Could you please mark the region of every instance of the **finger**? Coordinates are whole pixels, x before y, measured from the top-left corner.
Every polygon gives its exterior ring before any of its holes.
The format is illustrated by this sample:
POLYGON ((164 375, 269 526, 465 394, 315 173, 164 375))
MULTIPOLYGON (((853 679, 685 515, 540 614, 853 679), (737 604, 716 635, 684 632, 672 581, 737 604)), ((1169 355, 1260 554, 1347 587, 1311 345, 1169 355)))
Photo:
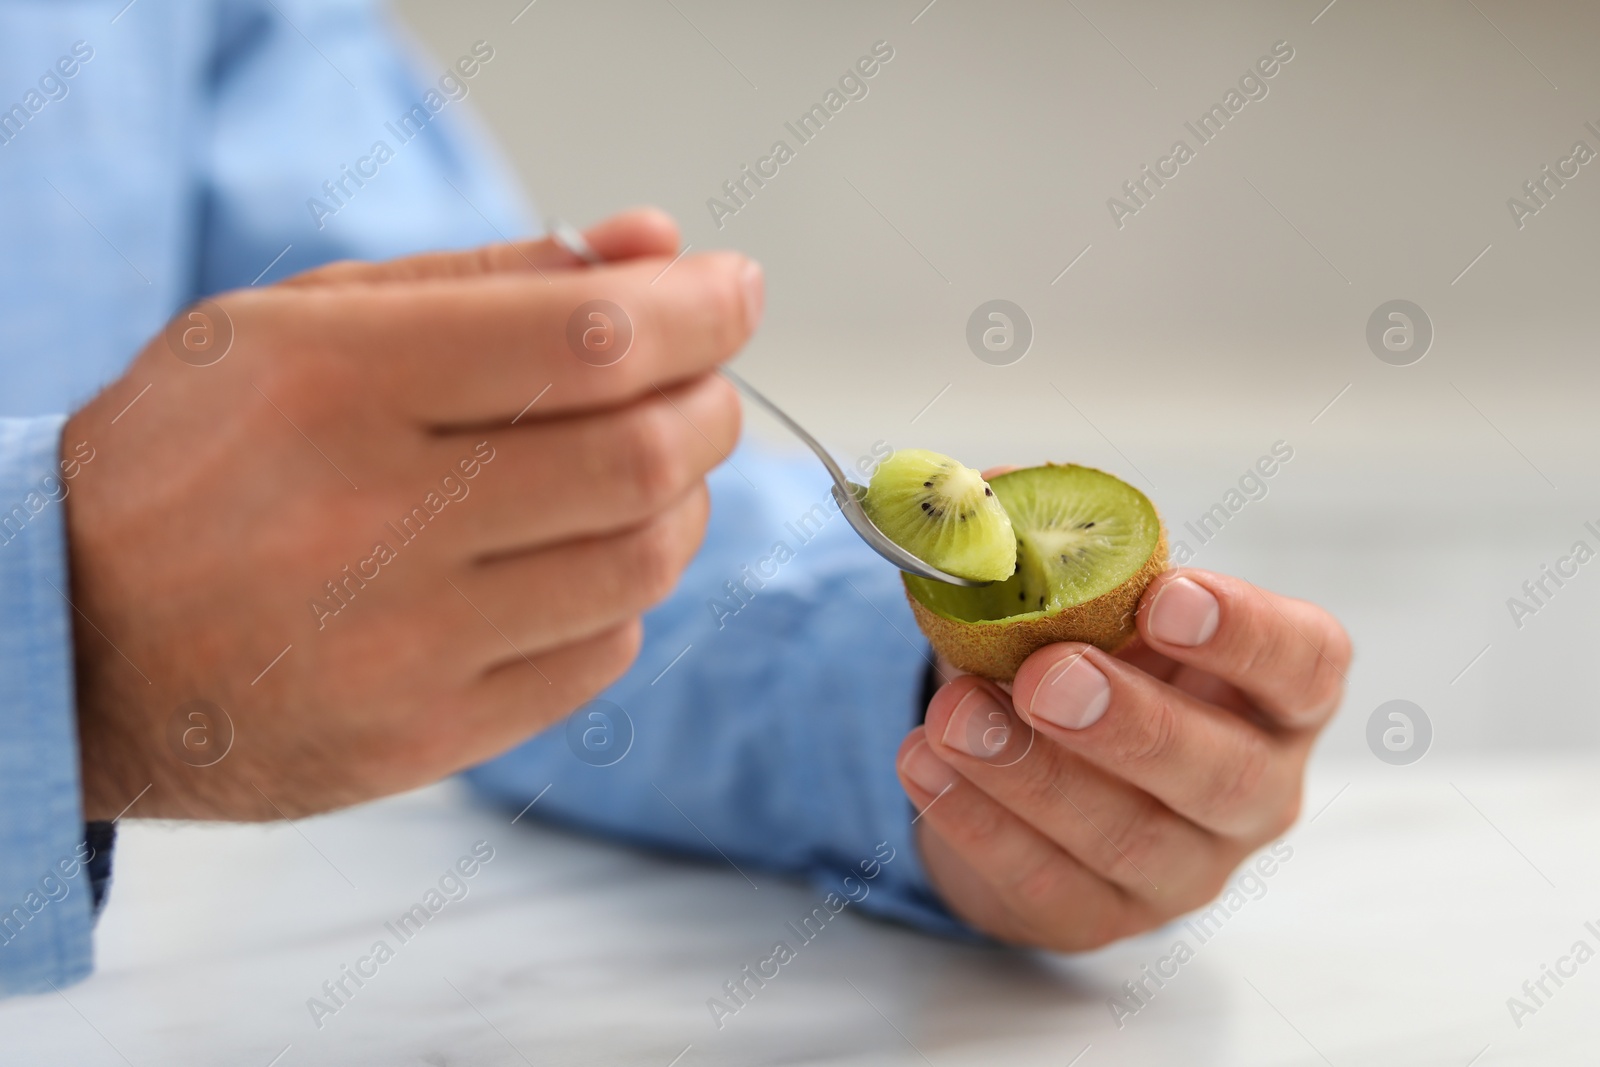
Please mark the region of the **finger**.
MULTIPOLYGON (((279 284, 300 286, 411 281, 433 278, 466 277, 491 273, 550 272, 575 269, 585 264, 557 241, 547 237, 475 247, 467 250, 426 253, 382 262, 341 261, 301 273, 279 284)), ((603 260, 618 261, 644 257, 671 256, 677 252, 680 238, 676 221, 657 208, 639 208, 613 215, 583 232, 587 242, 603 260)))
POLYGON ((1201 570, 1183 569, 1160 576, 1144 594, 1138 616, 1138 631, 1152 648, 1182 663, 1209 672, 1238 688, 1275 722, 1293 729, 1319 726, 1328 719, 1341 701, 1351 656, 1351 642, 1342 627, 1331 615, 1314 604, 1264 591, 1240 579, 1201 570))
POLYGON ((992 888, 1003 909, 1003 915, 970 916, 985 928, 1010 940, 1066 951, 1080 951, 1098 947, 1134 931, 1142 906, 1096 875, 943 762, 926 742, 923 729, 913 730, 903 743, 896 761, 902 784, 921 814, 917 816, 992 888))
POLYGON ((1001 465, 988 468, 981 473, 981 477, 986 480, 990 480, 1019 469, 1017 465, 1001 465))
POLYGON ((540 422, 524 420, 513 428, 479 434, 449 434, 430 441, 431 469, 450 471, 484 441, 491 459, 468 484, 471 494, 451 528, 465 554, 481 557, 528 549, 580 537, 610 533, 634 526, 685 495, 734 449, 740 430, 740 407, 735 389, 719 376, 707 376, 604 412, 540 422))
MULTIPOLYGON (((639 258, 677 255, 681 241, 679 226, 670 214, 657 208, 643 207, 620 213, 584 230, 583 234, 590 247, 604 261, 615 262, 639 258)), ((561 262, 575 267, 585 262, 563 249, 568 258, 561 262)))
POLYGON ((1241 837, 1278 832, 1292 823, 1298 804, 1297 762, 1286 745, 1240 716, 1197 699, 1091 646, 1065 642, 1036 651, 1022 664, 1013 687, 1013 704, 1042 735, 1150 794, 1182 816, 1218 834, 1241 837))
POLYGON ((736 354, 758 323, 764 297, 760 265, 737 253, 711 253, 672 261, 656 258, 552 275, 549 284, 525 275, 502 274, 330 291, 332 305, 318 319, 324 333, 310 343, 339 352, 383 352, 383 375, 368 377, 391 397, 391 406, 426 425, 444 429, 595 409, 637 398, 659 387, 702 375, 736 354))
POLYGON ((680 501, 650 521, 628 531, 474 565, 441 592, 443 619, 460 621, 449 628, 450 638, 467 644, 463 654, 486 668, 513 656, 545 651, 608 630, 656 605, 670 593, 702 542, 709 510, 709 495, 703 483, 697 483, 680 501))
POLYGON ((930 702, 925 723, 927 742, 936 754, 986 794, 1078 860, 1092 872, 1137 897, 1201 903, 1226 872, 1227 863, 1218 839, 1170 810, 1153 796, 1110 774, 1032 729, 1015 715, 1005 694, 976 677, 966 676, 942 688, 930 702))
POLYGON ((642 625, 636 618, 590 638, 546 652, 508 658, 467 687, 457 705, 440 710, 441 736, 456 749, 456 770, 491 758, 555 723, 619 679, 637 659, 642 637, 642 625))
POLYGON ((954 914, 971 926, 999 940, 1019 945, 1033 945, 1029 938, 1030 930, 1014 916, 1010 905, 990 881, 987 875, 972 864, 936 829, 926 821, 913 826, 913 841, 936 892, 954 914))

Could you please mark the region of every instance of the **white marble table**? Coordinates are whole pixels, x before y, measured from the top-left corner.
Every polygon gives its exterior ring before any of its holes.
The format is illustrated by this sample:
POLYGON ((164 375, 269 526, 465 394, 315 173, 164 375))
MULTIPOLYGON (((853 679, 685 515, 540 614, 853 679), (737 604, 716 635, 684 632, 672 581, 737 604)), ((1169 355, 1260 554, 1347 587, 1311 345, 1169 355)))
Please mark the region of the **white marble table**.
POLYGON ((1487 762, 1428 760, 1405 769, 1335 762, 1318 768, 1290 859, 1204 941, 1180 925, 1084 958, 1065 959, 950 944, 842 914, 719 1030, 705 1004, 817 902, 811 890, 751 871, 757 890, 729 868, 668 861, 556 833, 473 805, 454 784, 300 824, 249 828, 129 823, 120 845, 114 902, 100 928, 101 971, 86 983, 55 994, 0 1003, 0 1063, 17 1064, 433 1065, 998 1064, 1104 1067, 1119 1064, 1468 1066, 1581 1064, 1600 1061, 1600 958, 1584 964, 1517 1028, 1505 1002, 1581 938, 1600 949, 1584 921, 1600 922, 1600 786, 1590 757, 1487 762), (479 840, 491 842, 495 857, 385 964, 317 1029, 306 1001, 381 938, 398 943, 385 928, 479 840), (1182 938, 1195 954, 1118 1029, 1107 1001, 1182 938))

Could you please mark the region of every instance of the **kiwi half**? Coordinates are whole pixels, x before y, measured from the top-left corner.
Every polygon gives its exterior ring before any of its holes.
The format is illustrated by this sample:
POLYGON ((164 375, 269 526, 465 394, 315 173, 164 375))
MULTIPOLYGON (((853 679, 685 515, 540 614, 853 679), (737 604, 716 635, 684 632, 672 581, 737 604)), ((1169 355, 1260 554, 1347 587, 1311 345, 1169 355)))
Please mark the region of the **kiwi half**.
POLYGON ((998 475, 989 484, 1008 516, 1016 537, 1016 573, 987 587, 965 588, 904 574, 903 579, 916 620, 936 650, 959 669, 997 680, 1010 680, 1027 656, 1044 645, 1062 641, 1085 642, 1113 652, 1135 635, 1134 614, 1146 586, 1167 567, 1167 541, 1158 513, 1143 493, 1111 475, 1084 466, 1051 464, 998 475))
POLYGON ((1011 577, 1016 569, 1017 549, 1009 516, 979 472, 943 455, 923 449, 906 449, 893 452, 874 472, 862 504, 869 518, 886 536, 918 558, 947 574, 978 581, 999 581, 1011 577))

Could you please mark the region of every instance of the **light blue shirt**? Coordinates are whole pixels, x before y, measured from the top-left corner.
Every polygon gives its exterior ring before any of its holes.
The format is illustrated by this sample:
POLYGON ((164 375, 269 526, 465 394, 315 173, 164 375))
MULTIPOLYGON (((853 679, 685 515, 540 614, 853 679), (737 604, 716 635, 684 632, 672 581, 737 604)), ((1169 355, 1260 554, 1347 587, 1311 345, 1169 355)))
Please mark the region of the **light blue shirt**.
MULTIPOLYGON (((0 0, 0 571, 0 992, 46 991, 91 971, 94 909, 88 884, 75 735, 72 623, 61 497, 73 484, 60 462, 62 419, 116 376, 173 313, 195 296, 271 281, 336 258, 380 259, 427 249, 471 246, 535 232, 508 179, 463 104, 477 79, 494 76, 494 51, 463 40, 460 54, 477 59, 472 77, 420 58, 367 0, 0 0), (371 161, 380 140, 393 158, 371 161)), ((713 521, 706 543, 673 598, 649 615, 638 665, 595 705, 468 776, 491 801, 540 817, 737 867, 748 877, 772 870, 811 878, 821 891, 844 891, 862 909, 949 933, 962 930, 935 899, 911 842, 911 809, 893 773, 896 746, 918 719, 928 655, 890 569, 861 545, 829 506, 822 472, 743 450, 712 476, 713 521)))

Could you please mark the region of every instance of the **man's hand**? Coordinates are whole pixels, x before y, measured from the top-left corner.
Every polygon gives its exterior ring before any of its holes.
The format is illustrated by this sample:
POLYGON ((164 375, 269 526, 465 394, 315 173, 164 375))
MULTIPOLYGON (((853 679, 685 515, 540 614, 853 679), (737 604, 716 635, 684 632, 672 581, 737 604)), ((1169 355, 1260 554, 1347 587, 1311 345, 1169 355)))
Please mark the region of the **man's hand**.
POLYGON ((1142 599, 1137 622, 1140 641, 1117 657, 1078 643, 1048 646, 1027 658, 1008 693, 988 681, 964 675, 944 686, 930 703, 925 726, 910 733, 898 755, 902 782, 919 810, 918 845, 936 886, 955 913, 998 939, 1066 951, 1087 950, 1146 930, 1213 899, 1241 859, 1291 826, 1299 812, 1303 772, 1313 741, 1339 704, 1352 649, 1339 623, 1315 605, 1262 591, 1238 579, 1192 569, 1171 571, 1156 580, 1142 599))
POLYGON ((641 613, 667 594, 698 547, 708 514, 704 476, 735 444, 740 419, 736 393, 711 371, 745 344, 761 313, 760 268, 731 252, 673 260, 677 228, 657 212, 633 212, 591 229, 587 239, 613 264, 587 270, 547 241, 376 264, 339 263, 277 285, 218 297, 234 336, 226 356, 205 367, 157 337, 120 379, 68 421, 63 450, 84 439, 96 449, 66 498, 86 815, 110 819, 149 786, 136 815, 249 819, 302 815, 420 785, 496 754, 561 717, 617 678, 638 654, 641 613), (619 323, 573 314, 589 300, 613 301, 632 323, 631 347, 614 363, 604 330, 619 323), (197 699, 219 706, 234 729, 225 758, 226 723, 184 710, 197 699), (594 353, 572 347, 592 327, 603 331, 594 353))

